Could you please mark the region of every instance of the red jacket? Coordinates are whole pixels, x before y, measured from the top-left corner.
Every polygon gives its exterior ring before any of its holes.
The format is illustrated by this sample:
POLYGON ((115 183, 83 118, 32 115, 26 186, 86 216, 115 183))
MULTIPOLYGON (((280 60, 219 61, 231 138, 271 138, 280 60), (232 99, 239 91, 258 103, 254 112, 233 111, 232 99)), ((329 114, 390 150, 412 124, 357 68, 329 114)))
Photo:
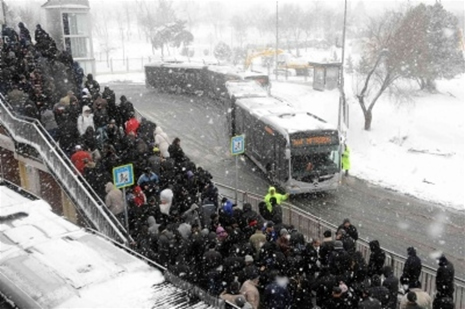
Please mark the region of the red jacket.
POLYGON ((126 135, 129 135, 130 132, 133 132, 136 137, 137 135, 137 131, 140 125, 139 121, 134 117, 132 118, 130 118, 125 124, 125 131, 126 135))
POLYGON ((81 175, 82 174, 83 174, 86 163, 85 161, 90 162, 92 161, 92 158, 90 153, 86 151, 82 150, 78 150, 71 156, 71 160, 74 165, 81 175))
POLYGON ((134 196, 134 203, 138 208, 146 203, 146 199, 145 195, 142 190, 140 186, 135 186, 133 190, 134 196))

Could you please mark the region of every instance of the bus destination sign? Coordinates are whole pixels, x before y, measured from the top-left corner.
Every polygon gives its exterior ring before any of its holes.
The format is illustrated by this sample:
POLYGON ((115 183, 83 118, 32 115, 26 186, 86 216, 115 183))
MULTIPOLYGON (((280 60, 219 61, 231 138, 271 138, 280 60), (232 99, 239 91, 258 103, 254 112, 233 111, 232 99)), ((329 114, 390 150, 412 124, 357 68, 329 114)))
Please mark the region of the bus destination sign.
POLYGON ((330 136, 313 136, 315 137, 297 138, 291 139, 292 146, 297 147, 301 146, 314 145, 326 145, 331 144, 332 140, 330 136))

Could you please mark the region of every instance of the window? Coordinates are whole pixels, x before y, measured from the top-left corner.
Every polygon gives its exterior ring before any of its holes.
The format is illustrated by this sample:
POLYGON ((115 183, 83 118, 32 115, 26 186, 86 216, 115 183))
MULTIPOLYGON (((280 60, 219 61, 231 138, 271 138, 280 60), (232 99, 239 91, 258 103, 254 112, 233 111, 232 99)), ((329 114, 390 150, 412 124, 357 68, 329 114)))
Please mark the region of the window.
POLYGON ((87 14, 83 13, 62 13, 63 25, 63 29, 65 45, 65 49, 72 54, 73 58, 90 58, 90 45, 89 32, 87 18, 87 14))
POLYGON ((315 177, 333 174, 339 172, 340 160, 340 156, 339 145, 308 147, 307 150, 301 149, 293 149, 292 160, 292 177, 298 180, 306 180, 308 176, 315 177))

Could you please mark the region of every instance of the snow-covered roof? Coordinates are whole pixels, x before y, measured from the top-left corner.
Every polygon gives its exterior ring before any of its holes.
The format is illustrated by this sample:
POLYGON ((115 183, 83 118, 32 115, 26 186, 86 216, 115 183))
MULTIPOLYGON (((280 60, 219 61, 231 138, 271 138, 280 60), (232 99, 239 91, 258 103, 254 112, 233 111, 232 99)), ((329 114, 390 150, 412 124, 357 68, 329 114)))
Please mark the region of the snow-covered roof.
POLYGON ((256 81, 252 80, 237 80, 239 81, 233 80, 235 81, 229 81, 225 83, 227 89, 231 98, 233 96, 237 98, 250 97, 258 96, 259 97, 264 97, 268 96, 268 95, 265 89, 259 85, 256 81))
POLYGON ((291 106, 288 102, 272 97, 262 97, 258 98, 245 98, 237 100, 236 104, 244 109, 248 110, 253 115, 279 132, 284 135, 300 132, 306 132, 314 130, 326 130, 337 129, 326 122, 306 111, 297 109, 291 106))
POLYGON ((63 8, 72 9, 90 9, 88 0, 49 0, 41 6, 44 8, 47 9, 63 8))
POLYGON ((231 66, 219 65, 209 65, 208 68, 209 71, 215 72, 223 74, 227 74, 238 75, 242 72, 236 68, 231 66))
POLYGON ((0 286, 7 286, 11 291, 1 291, 7 295, 16 295, 13 300, 19 307, 62 308, 96 307, 104 308, 115 307, 150 308, 154 300, 153 285, 163 282, 164 278, 161 272, 117 247, 105 239, 89 233, 66 220, 54 214, 48 204, 42 200, 30 201, 4 186, 0 186, 0 194, 2 201, 0 208, 0 286))

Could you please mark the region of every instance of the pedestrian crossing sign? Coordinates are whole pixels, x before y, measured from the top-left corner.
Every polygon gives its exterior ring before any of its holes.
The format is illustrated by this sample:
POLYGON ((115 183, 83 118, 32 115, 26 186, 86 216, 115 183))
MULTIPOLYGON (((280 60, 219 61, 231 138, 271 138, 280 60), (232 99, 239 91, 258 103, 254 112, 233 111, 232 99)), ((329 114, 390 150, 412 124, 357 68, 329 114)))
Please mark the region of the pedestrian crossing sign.
POLYGON ((231 138, 231 154, 234 155, 238 155, 244 153, 245 149, 245 139, 244 135, 239 135, 231 138))
POLYGON ((130 186, 134 184, 133 164, 126 164, 128 165, 124 165, 113 168, 113 182, 116 188, 118 188, 118 189, 130 186))

